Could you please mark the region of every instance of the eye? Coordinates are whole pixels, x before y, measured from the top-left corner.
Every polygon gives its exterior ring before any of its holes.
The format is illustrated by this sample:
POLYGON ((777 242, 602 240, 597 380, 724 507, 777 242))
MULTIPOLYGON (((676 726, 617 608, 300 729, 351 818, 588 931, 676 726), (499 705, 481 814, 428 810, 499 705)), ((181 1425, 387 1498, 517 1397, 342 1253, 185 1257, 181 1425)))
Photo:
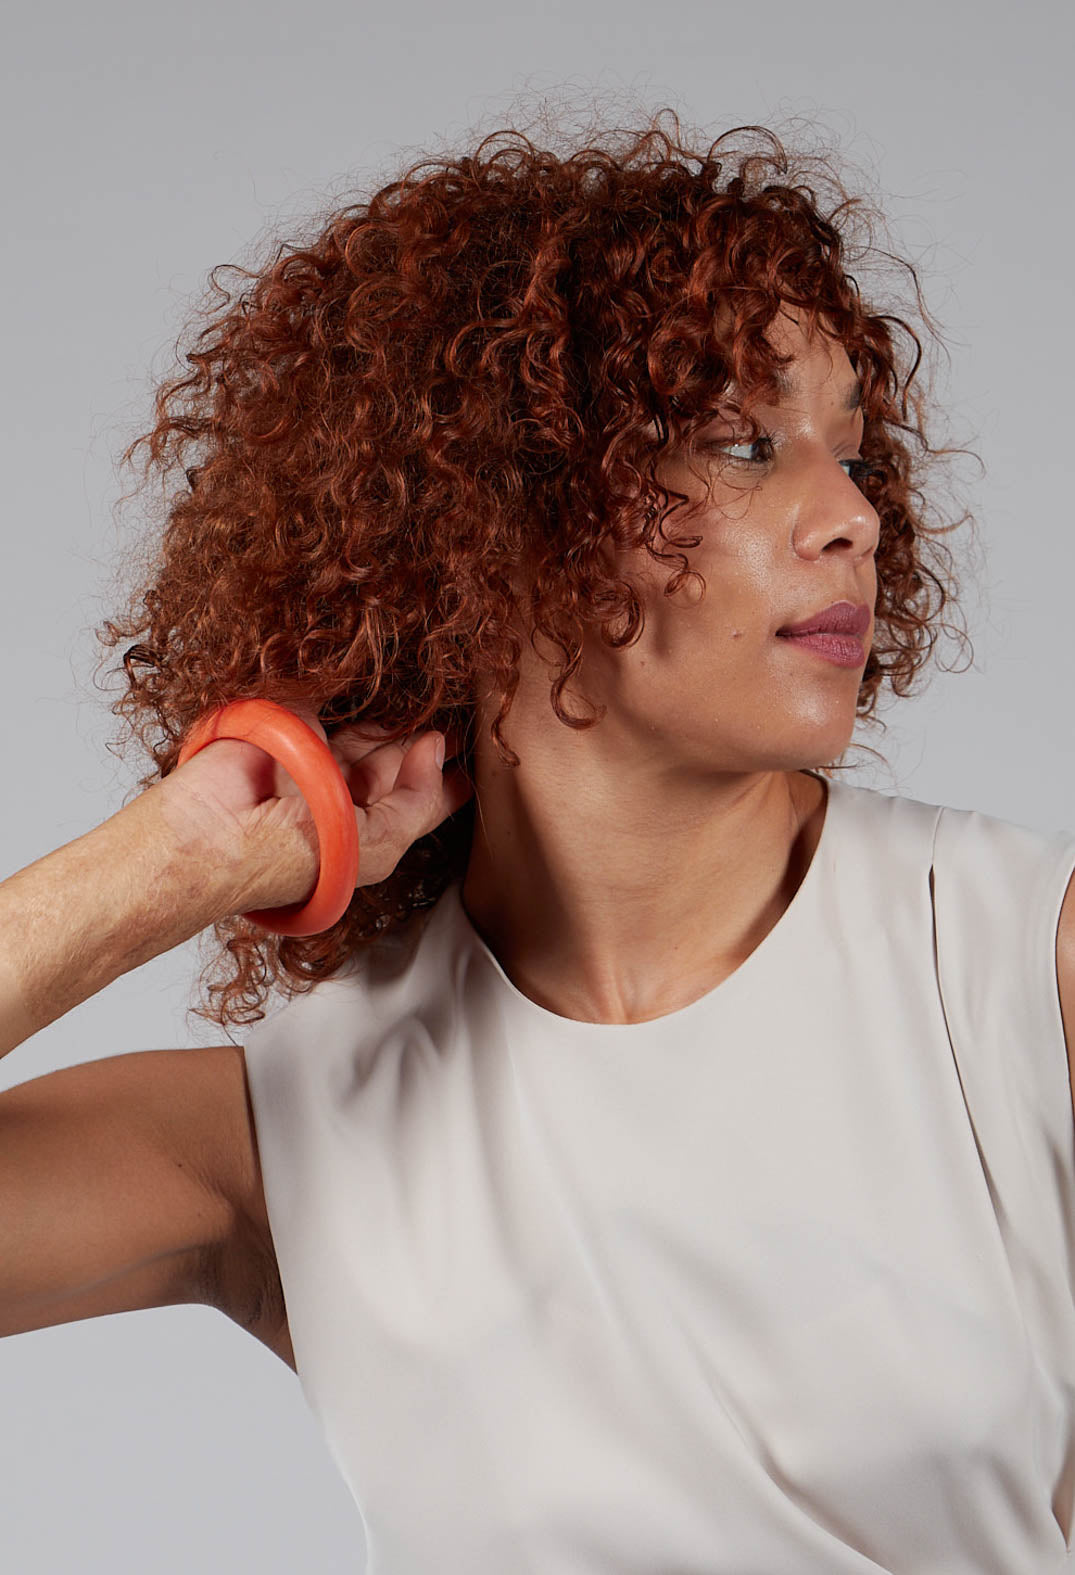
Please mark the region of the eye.
POLYGON ((768 463, 772 459, 773 447, 772 441, 768 436, 763 436, 751 442, 746 441, 738 443, 723 443, 714 441, 703 444, 703 449, 725 455, 733 463, 752 465, 768 463), (764 450, 764 457, 751 457, 753 450, 764 450), (745 450, 746 454, 735 454, 734 449, 745 450))
MULTIPOLYGON (((710 442, 703 444, 703 449, 724 455, 731 463, 752 466, 764 465, 772 461, 774 450, 773 439, 763 435, 756 440, 731 443, 710 442)), ((858 485, 870 471, 870 464, 859 457, 838 462, 848 475, 858 485)))

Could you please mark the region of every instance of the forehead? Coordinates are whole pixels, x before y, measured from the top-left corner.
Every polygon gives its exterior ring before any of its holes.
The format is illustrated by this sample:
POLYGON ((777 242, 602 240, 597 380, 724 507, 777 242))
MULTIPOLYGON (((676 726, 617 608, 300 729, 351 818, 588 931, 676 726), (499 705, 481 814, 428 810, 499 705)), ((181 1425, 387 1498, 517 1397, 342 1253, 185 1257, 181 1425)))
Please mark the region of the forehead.
POLYGON ((855 375, 846 349, 824 321, 819 322, 812 330, 797 307, 783 307, 766 331, 767 341, 782 355, 791 355, 795 362, 776 377, 783 395, 793 395, 798 388, 834 380, 844 384, 855 375))
MULTIPOLYGON (((794 308, 784 308, 766 330, 766 339, 780 355, 793 357, 789 365, 775 370, 779 404, 793 409, 821 395, 827 401, 835 399, 843 410, 853 411, 861 407, 861 386, 844 345, 822 324, 809 333, 794 308)), ((742 391, 733 378, 726 392, 736 403, 742 400, 742 391)))

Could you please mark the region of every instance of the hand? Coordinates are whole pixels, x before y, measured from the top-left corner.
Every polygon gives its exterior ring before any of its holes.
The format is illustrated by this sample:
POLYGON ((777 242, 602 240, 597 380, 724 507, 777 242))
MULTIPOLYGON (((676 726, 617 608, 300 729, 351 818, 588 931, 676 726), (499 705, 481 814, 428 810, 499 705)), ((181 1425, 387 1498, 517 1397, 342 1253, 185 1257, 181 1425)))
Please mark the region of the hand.
MULTIPOLYGON (((316 881, 319 864, 318 836, 311 813, 292 778, 271 754, 243 740, 220 739, 207 746, 163 780, 154 791, 167 790, 166 813, 183 839, 212 849, 213 856, 237 866, 236 912, 284 906, 307 899, 316 881)), ((289 707, 324 740, 340 767, 355 806, 360 849, 357 886, 375 886, 389 877, 409 847, 464 805, 475 792, 463 769, 451 763, 458 754, 458 740, 448 735, 444 770, 436 766, 434 733, 430 730, 393 744, 380 743, 388 729, 360 723, 338 730, 330 741, 314 710, 293 704, 289 707)))

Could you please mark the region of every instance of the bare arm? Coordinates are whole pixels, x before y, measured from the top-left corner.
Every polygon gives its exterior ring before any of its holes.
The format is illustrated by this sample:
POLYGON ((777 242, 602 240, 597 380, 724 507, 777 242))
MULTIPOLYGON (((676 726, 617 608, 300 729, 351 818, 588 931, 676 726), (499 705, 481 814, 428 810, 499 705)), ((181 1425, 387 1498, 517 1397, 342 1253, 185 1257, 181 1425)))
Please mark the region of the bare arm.
MULTIPOLYGON (((126 972, 189 939, 215 921, 235 913, 284 906, 307 898, 317 879, 319 864, 318 836, 308 808, 285 770, 266 752, 247 742, 223 740, 213 743, 95 829, 0 882, 0 1057, 126 972)), ((359 886, 386 880, 409 845, 467 802, 474 790, 463 769, 436 761, 431 733, 393 745, 382 742, 385 729, 353 726, 338 733, 330 745, 356 806, 361 848, 359 886)), ((295 708, 327 742, 327 735, 312 711, 295 708)))
MULTIPOLYGON (((288 1361, 284 1332, 266 1322, 250 1267, 264 1251, 263 1207, 246 1105, 243 1054, 234 1044, 196 1049, 129 1053, 52 1072, 0 1093, 0 1337, 93 1316, 194 1300, 221 1307, 288 1361)), ((225 739, 214 743, 97 828, 0 883, 0 1054, 11 1049, 119 976, 231 913, 287 905, 308 896, 318 873, 317 836, 308 809, 261 749, 225 739)), ((356 802, 362 853, 361 884, 385 880, 409 845, 465 802, 473 791, 461 772, 441 774, 429 743, 381 746, 348 732, 332 744, 356 802)))
POLYGON ((290 881, 294 896, 273 898, 275 902, 296 901, 310 889, 317 874, 316 838, 300 825, 274 827, 271 848, 257 845, 256 836, 233 848, 188 814, 170 789, 172 778, 154 786, 96 828, 0 882, 0 1055, 4 1054, 130 970, 189 939, 216 920, 259 904, 261 887, 269 883, 276 894, 290 881))
MULTIPOLYGON (((232 1314, 254 1234, 247 1205, 252 1193, 240 1128, 242 1057, 234 1045, 195 1050, 138 1052, 64 1068, 0 1093, 0 1337, 103 1314, 204 1299, 232 1314)), ((274 836, 272 848, 230 838, 162 782, 99 826, 0 883, 0 1053, 8 1051, 128 970, 191 937, 215 919, 243 909, 264 872, 295 855, 297 896, 316 876, 317 859, 298 826, 274 836)))

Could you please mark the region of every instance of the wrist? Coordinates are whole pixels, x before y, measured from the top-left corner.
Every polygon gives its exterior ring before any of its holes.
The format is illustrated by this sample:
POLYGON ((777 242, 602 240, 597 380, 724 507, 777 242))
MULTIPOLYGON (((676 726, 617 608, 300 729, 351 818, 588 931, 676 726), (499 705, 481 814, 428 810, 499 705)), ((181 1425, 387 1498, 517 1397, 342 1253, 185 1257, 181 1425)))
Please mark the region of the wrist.
POLYGON ((281 907, 306 900, 316 884, 319 871, 319 841, 312 817, 302 798, 293 796, 260 804, 239 814, 225 815, 190 791, 182 791, 178 778, 169 777, 145 794, 140 802, 157 794, 153 809, 161 817, 173 859, 195 871, 208 914, 201 927, 232 914, 281 907))
POLYGON ((146 790, 89 835, 97 841, 96 861, 106 858, 109 842, 126 865, 128 880, 141 895, 132 898, 131 909, 141 907, 141 923, 128 926, 128 946, 120 963, 124 972, 198 935, 202 930, 237 911, 248 872, 238 849, 229 846, 194 817, 184 814, 174 795, 167 791, 167 781, 146 790))
POLYGON ((194 936, 207 926, 231 913, 241 896, 243 871, 234 858, 201 837, 196 826, 176 815, 171 797, 162 793, 158 784, 89 832, 0 882, 0 1055, 109 985, 114 979, 194 936))
POLYGON ((243 913, 277 909, 306 902, 317 884, 320 868, 319 837, 309 808, 300 797, 289 796, 272 804, 257 807, 244 824, 237 870, 233 912, 243 913))

